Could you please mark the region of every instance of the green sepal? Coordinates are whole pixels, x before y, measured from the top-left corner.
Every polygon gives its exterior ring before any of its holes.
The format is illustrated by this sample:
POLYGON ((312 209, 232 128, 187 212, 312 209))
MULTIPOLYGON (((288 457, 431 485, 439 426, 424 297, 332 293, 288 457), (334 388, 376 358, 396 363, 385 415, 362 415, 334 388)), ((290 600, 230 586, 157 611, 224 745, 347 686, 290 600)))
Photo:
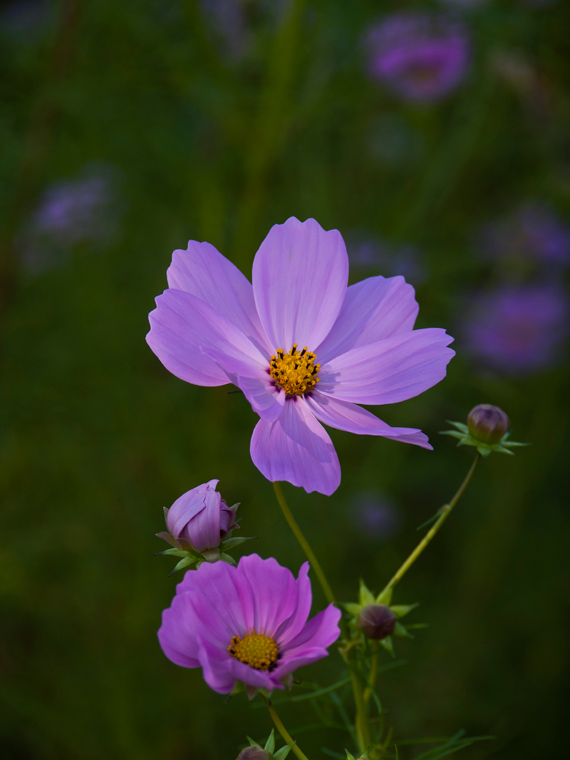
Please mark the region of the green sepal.
POLYGON ((264 747, 265 750, 271 754, 273 754, 275 747, 274 729, 272 729, 264 747))
POLYGON ((292 744, 286 745, 279 750, 275 753, 273 755, 274 760, 284 760, 297 742, 293 742, 292 744))
POLYGON ((374 603, 379 604, 383 604, 389 606, 392 598, 393 592, 393 587, 388 587, 379 594, 374 601, 374 603))
POLYGON ((401 618, 408 614, 420 604, 416 603, 411 605, 396 605, 390 606, 391 611, 395 614, 397 618, 401 618))
POLYGON ((345 759, 348 760, 356 760, 352 754, 347 750, 345 750, 347 758, 345 759))
POLYGON ((440 431, 440 434, 451 436, 459 439, 456 446, 471 446, 475 447, 480 455, 485 458, 489 456, 490 453, 494 452, 514 455, 510 448, 530 445, 531 444, 512 441, 508 440, 510 432, 505 433, 505 434, 498 443, 494 444, 485 443, 473 437, 469 432, 467 425, 463 423, 451 421, 446 421, 457 429, 456 430, 440 431))
POLYGON ((165 550, 157 553, 153 556, 169 556, 184 557, 188 556, 188 550, 178 549, 173 548, 171 549, 165 550))
MULTIPOLYGON (((232 690, 229 696, 235 696, 245 691, 245 684, 241 681, 236 681, 232 690)), ((248 740, 251 741, 249 738, 248 736, 248 740)))
POLYGON ((360 613, 362 609, 362 605, 354 603, 341 603, 341 606, 352 616, 357 617, 360 613))
POLYGON ((396 621, 394 629, 394 634, 401 637, 405 637, 413 639, 414 638, 402 624, 396 621))
POLYGON ((364 607, 375 602, 374 596, 368 588, 362 578, 360 580, 359 595, 359 599, 361 607, 364 607))
POLYGON ((380 645, 394 658, 395 656, 393 647, 392 636, 388 636, 385 638, 380 640, 380 645))
POLYGON ((201 558, 199 557, 189 555, 179 561, 169 575, 170 576, 176 572, 192 565, 196 563, 198 567, 201 562, 201 558))
POLYGON ((225 550, 232 548, 246 541, 253 540, 258 537, 236 537, 234 538, 230 538, 225 540, 221 542, 221 547, 225 550))
POLYGON ((223 561, 233 566, 236 566, 237 564, 234 558, 224 552, 222 552, 219 557, 219 560, 223 561))

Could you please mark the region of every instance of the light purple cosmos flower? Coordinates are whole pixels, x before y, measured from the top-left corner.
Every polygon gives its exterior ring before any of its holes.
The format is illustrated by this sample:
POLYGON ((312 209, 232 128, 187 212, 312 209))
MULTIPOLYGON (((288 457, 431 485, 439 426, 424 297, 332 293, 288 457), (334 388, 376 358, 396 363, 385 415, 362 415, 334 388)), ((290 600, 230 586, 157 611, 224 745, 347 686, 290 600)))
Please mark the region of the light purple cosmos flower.
POLYGON ((386 84, 403 99, 421 102, 430 102, 442 99, 458 86, 466 74, 470 56, 469 40, 463 25, 440 16, 432 16, 424 13, 404 14, 396 13, 370 29, 366 38, 370 74, 386 84))
POLYGON ((214 479, 187 492, 175 501, 170 509, 164 508, 168 532, 162 532, 157 535, 167 541, 175 548, 190 549, 202 554, 209 550, 216 549, 231 530, 239 527, 235 521, 235 508, 230 508, 215 489, 219 481, 214 479))
POLYGON ((195 572, 188 572, 178 586, 171 606, 163 612, 162 624, 158 632, 159 642, 166 656, 177 665, 190 668, 201 667, 205 681, 214 690, 223 694, 231 692, 237 682, 245 683, 250 698, 261 688, 271 691, 284 688, 282 681, 291 686, 291 673, 298 668, 327 656, 327 649, 339 636, 340 610, 331 605, 307 622, 312 600, 311 585, 308 577, 309 563, 302 564, 298 578, 272 558, 265 560, 254 554, 240 558, 237 568, 222 562, 201 565, 195 572))
POLYGON ((568 334, 569 304, 567 294, 558 286, 538 284, 519 287, 505 287, 484 293, 474 302, 471 316, 464 328, 466 347, 475 358, 486 365, 506 374, 517 374, 538 371, 556 362, 560 352, 561 344, 568 334))
POLYGON ((372 277, 348 287, 348 256, 339 231, 324 231, 313 218, 303 223, 292 217, 284 224, 273 227, 257 252, 253 266, 253 285, 210 244, 190 241, 187 251, 176 250, 167 275, 169 288, 156 299, 157 307, 149 316, 151 328, 146 341, 168 370, 186 382, 213 387, 231 382, 241 389, 260 419, 254 431, 250 451, 254 463, 269 481, 288 481, 310 492, 316 490, 329 496, 340 484, 340 466, 332 442, 320 423, 353 433, 381 436, 430 448, 427 438, 419 429, 393 428, 356 404, 391 404, 416 396, 440 381, 454 352, 446 346, 453 340, 442 328, 412 330, 418 311, 413 289, 400 277, 372 277))

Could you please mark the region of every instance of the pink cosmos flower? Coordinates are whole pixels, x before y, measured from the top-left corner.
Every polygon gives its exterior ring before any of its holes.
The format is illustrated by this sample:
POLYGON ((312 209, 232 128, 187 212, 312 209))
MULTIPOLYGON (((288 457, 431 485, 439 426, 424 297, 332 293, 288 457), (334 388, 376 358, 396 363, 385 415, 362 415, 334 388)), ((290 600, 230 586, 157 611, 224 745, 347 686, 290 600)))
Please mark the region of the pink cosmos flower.
POLYGON ((307 622, 312 600, 311 585, 308 577, 309 563, 302 564, 298 578, 272 558, 265 560, 254 554, 240 558, 237 568, 222 562, 202 564, 196 571, 188 572, 176 589, 176 594, 170 607, 164 611, 158 637, 164 653, 175 664, 189 668, 202 667, 205 680, 212 689, 223 694, 231 692, 237 680, 246 685, 250 698, 261 688, 270 691, 284 688, 282 681, 290 686, 292 671, 327 656, 327 648, 339 637, 340 610, 331 605, 307 622))
POLYGON ((253 462, 270 481, 288 481, 297 486, 331 495, 340 484, 340 465, 330 438, 320 423, 353 433, 381 436, 430 448, 427 437, 418 429, 391 427, 356 404, 391 404, 416 396, 440 381, 454 352, 446 346, 454 340, 439 328, 412 330, 418 311, 413 288, 400 277, 372 277, 348 287, 348 256, 339 231, 324 231, 313 218, 303 223, 291 217, 284 225, 274 225, 256 254, 253 266, 253 287, 234 265, 209 244, 190 241, 186 251, 176 250, 167 274, 169 288, 156 299, 156 308, 150 315, 149 346, 169 371, 189 383, 212 387, 231 382, 241 389, 260 419, 253 433, 250 451, 253 462))

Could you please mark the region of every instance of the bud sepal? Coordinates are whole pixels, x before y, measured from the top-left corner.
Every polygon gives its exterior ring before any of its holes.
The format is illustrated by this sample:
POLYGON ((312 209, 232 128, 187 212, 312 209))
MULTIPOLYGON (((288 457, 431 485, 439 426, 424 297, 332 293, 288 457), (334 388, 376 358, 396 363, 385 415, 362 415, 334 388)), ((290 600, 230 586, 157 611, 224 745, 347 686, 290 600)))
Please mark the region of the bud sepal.
MULTIPOLYGON (((376 641, 392 656, 394 657, 393 636, 414 638, 407 628, 399 621, 415 608, 418 604, 406 605, 391 605, 393 588, 389 587, 376 596, 370 591, 361 578, 360 583, 358 603, 342 603, 343 608, 350 616, 349 626, 352 632, 354 640, 365 639, 376 641)), ((417 625, 412 627, 422 627, 417 625)))
POLYGON ((510 449, 514 447, 528 446, 528 443, 517 442, 508 440, 511 431, 505 433, 497 443, 486 442, 474 437, 470 432, 466 424, 459 422, 446 420, 449 424, 454 426, 457 430, 440 431, 440 434, 447 435, 458 439, 457 447, 462 446, 472 446, 476 448, 479 454, 483 457, 487 457, 493 452, 515 455, 510 449))
POLYGON ((295 742, 284 746, 275 752, 275 743, 274 730, 273 728, 263 748, 262 746, 249 737, 247 737, 250 746, 241 751, 236 760, 284 760, 294 746, 295 742))

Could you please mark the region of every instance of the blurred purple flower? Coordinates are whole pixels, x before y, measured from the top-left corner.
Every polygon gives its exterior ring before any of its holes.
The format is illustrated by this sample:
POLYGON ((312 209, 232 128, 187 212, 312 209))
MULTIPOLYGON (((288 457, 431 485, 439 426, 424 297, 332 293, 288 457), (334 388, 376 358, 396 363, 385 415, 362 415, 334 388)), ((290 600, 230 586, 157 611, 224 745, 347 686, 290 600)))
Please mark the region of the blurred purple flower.
POLYGON ((79 178, 55 183, 45 191, 20 238, 23 264, 30 271, 35 273, 43 271, 63 259, 67 249, 80 243, 85 243, 95 248, 102 248, 110 242, 116 229, 120 208, 117 196, 117 176, 113 167, 87 167, 79 178))
POLYGON ((444 16, 432 15, 418 12, 408 14, 398 13, 390 16, 370 29, 366 37, 366 45, 368 53, 368 68, 371 76, 382 81, 403 99, 421 102, 432 102, 442 99, 458 86, 466 74, 470 57, 469 39, 463 25, 444 16))
POLYGON ((559 287, 549 284, 540 284, 517 287, 511 286, 480 294, 472 306, 472 312, 464 327, 465 347, 474 357, 485 365, 505 374, 529 373, 543 369, 556 362, 560 353, 561 344, 568 335, 569 304, 567 294, 559 287))
POLYGON ((381 436, 431 449, 427 437, 418 429, 392 428, 357 404, 392 404, 418 395, 445 378, 446 366, 455 352, 446 347, 453 340, 442 328, 413 329, 418 310, 413 289, 401 278, 372 277, 348 287, 348 258, 343 239, 337 230, 326 231, 312 218, 303 223, 294 218, 272 228, 254 258, 252 284, 210 244, 190 241, 187 251, 175 251, 167 275, 169 287, 156 301, 157 307, 149 316, 151 327, 146 342, 168 370, 186 382, 213 387, 231 382, 240 388, 260 418, 252 437, 250 451, 254 464, 270 481, 287 481, 310 492, 315 490, 330 496, 340 485, 340 467, 335 449, 321 422, 334 428, 358 434, 381 436))
POLYGON ((478 246, 484 254, 497 259, 506 260, 510 265, 514 262, 528 262, 544 265, 546 274, 550 265, 564 266, 570 262, 570 227, 564 223, 550 206, 540 201, 528 201, 513 214, 505 219, 490 224, 479 233, 478 246))
POLYGON ((351 504, 350 511, 356 525, 364 538, 376 541, 380 540, 387 541, 394 537, 399 532, 401 525, 401 517, 390 500, 377 492, 356 494, 351 504))
POLYGON ((176 548, 189 549, 202 553, 217 548, 230 531, 238 527, 235 521, 235 511, 229 507, 216 490, 219 480, 214 479, 187 492, 177 499, 170 509, 164 508, 168 532, 156 534, 176 548))
POLYGON ((298 578, 271 558, 265 560, 254 554, 240 558, 237 568, 220 561, 214 564, 204 563, 194 572, 188 572, 178 586, 171 606, 163 612, 162 624, 158 632, 159 642, 166 656, 177 665, 190 668, 201 667, 205 681, 214 690, 223 694, 231 692, 237 681, 246 684, 250 698, 261 688, 271 691, 292 684, 292 671, 327 656, 327 649, 339 636, 340 610, 331 605, 307 622, 312 600, 311 584, 308 578, 309 563, 302 564, 298 578))

